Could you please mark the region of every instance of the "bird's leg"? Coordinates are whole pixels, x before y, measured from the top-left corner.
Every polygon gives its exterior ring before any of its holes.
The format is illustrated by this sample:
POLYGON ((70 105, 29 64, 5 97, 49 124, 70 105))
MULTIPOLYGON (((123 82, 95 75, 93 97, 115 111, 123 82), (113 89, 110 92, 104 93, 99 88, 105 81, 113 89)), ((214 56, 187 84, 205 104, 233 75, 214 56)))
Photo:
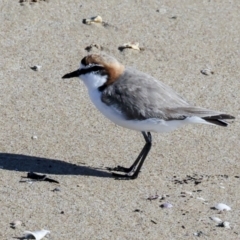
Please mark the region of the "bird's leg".
POLYGON ((116 168, 110 169, 109 167, 109 170, 114 171, 126 172, 127 174, 124 175, 120 174, 112 173, 113 176, 118 178, 133 179, 137 178, 137 177, 144 162, 151 148, 152 143, 152 139, 151 134, 150 132, 146 133, 147 132, 142 132, 144 138, 146 142, 142 150, 139 155, 130 168, 126 168, 121 166, 117 166, 116 168))

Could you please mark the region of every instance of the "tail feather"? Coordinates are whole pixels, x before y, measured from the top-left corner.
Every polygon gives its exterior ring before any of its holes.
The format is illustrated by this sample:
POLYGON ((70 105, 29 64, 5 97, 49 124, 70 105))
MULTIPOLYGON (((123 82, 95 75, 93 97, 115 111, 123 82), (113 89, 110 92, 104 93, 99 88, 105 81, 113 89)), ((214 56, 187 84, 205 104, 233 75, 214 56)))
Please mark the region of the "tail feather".
POLYGON ((208 122, 212 124, 213 124, 225 127, 229 124, 228 123, 222 120, 233 119, 234 119, 236 118, 232 116, 227 114, 222 114, 218 115, 212 116, 203 117, 201 118, 208 122))

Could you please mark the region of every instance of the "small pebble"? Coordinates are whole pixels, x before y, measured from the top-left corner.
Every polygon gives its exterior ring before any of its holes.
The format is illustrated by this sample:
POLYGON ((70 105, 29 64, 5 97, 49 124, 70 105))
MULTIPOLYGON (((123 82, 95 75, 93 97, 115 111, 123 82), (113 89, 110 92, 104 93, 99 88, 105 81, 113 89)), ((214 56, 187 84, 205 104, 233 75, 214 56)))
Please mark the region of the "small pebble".
POLYGON ((152 223, 156 224, 158 223, 153 220, 151 220, 152 223))
POLYGON ((33 136, 32 137, 33 140, 35 140, 39 138, 35 135, 33 136))
POLYGON ((165 198, 169 195, 163 194, 160 198, 160 200, 162 200, 167 199, 165 198))
POLYGON ((164 203, 159 206, 162 208, 172 208, 174 206, 172 204, 168 203, 164 203))
POLYGON ((214 208, 220 211, 229 211, 232 209, 230 207, 225 204, 221 203, 216 204, 214 207, 216 207, 214 208))
POLYGON ((151 200, 149 201, 159 199, 160 197, 157 193, 156 195, 152 195, 147 198, 147 200, 151 200))
POLYGON ((52 191, 54 192, 61 191, 61 189, 59 188, 54 188, 52 191))
POLYGON ((185 194, 192 195, 192 192, 188 191, 184 191, 182 192, 181 193, 181 194, 185 194))
POLYGON ((39 71, 42 67, 43 66, 37 65, 34 66, 30 68, 35 71, 39 71))
POLYGON ((200 237, 202 234, 203 236, 203 232, 201 231, 197 231, 199 232, 196 232, 192 235, 200 237))

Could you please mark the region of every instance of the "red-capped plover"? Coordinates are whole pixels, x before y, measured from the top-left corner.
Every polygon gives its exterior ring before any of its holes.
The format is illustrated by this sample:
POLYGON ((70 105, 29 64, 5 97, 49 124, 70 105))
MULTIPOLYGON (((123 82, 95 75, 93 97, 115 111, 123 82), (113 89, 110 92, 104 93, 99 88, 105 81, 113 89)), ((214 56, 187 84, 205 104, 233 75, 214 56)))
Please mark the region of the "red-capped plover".
POLYGON ((106 117, 118 125, 123 127, 141 132, 146 142, 141 152, 130 168, 119 166, 107 169, 112 171, 125 172, 126 174, 111 173, 118 178, 133 179, 137 178, 140 170, 151 148, 152 142, 151 132, 168 132, 190 123, 198 123, 225 126, 229 124, 223 120, 230 119, 234 119, 234 117, 225 113, 194 106, 190 104, 168 86, 159 81, 153 77, 147 74, 128 67, 125 67, 114 58, 104 53, 100 54, 92 54, 84 57, 81 61, 80 68, 73 72, 66 74, 62 78, 80 77, 86 86, 91 100, 98 110, 106 117))

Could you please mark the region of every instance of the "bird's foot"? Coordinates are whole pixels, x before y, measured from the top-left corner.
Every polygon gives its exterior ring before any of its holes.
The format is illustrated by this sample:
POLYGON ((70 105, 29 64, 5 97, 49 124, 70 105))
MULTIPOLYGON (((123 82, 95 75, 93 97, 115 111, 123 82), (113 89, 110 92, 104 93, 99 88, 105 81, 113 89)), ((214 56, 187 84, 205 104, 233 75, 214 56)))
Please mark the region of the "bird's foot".
POLYGON ((131 173, 133 169, 129 168, 127 168, 120 166, 116 166, 118 167, 110 168, 108 166, 107 170, 112 171, 116 171, 120 172, 131 173))
POLYGON ((137 178, 138 177, 138 173, 134 172, 131 172, 127 174, 122 174, 112 173, 112 176, 116 178, 114 179, 125 180, 132 180, 137 178), (131 174, 132 173, 134 174, 131 174))

